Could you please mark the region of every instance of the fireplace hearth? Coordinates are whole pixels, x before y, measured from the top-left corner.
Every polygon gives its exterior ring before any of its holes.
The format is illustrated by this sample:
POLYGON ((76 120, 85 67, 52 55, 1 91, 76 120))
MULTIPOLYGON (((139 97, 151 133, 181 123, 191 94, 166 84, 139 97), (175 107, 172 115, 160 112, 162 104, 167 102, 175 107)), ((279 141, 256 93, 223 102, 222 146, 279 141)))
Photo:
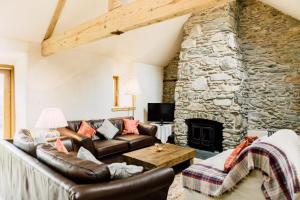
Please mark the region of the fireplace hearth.
POLYGON ((222 152, 223 150, 222 144, 223 138, 223 124, 215 121, 204 119, 187 119, 186 122, 188 129, 187 141, 189 146, 200 150, 203 150, 215 152, 215 151, 222 152))

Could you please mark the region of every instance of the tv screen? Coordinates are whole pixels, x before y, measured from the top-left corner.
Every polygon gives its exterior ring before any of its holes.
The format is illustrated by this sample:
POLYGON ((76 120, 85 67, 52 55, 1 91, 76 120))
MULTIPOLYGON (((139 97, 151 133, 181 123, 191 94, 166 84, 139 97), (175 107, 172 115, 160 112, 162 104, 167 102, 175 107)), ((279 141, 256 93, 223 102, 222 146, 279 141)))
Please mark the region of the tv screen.
POLYGON ((173 122, 174 120, 174 118, 175 104, 171 103, 148 103, 148 121, 161 122, 173 122))

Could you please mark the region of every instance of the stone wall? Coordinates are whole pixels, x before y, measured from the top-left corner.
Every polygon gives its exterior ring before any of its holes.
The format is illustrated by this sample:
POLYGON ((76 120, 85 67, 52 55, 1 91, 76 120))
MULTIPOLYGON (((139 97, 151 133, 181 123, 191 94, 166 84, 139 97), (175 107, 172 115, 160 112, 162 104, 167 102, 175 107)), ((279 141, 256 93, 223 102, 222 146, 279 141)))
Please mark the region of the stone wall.
POLYGON ((179 60, 177 56, 164 70, 164 102, 176 102, 175 123, 175 139, 178 144, 185 145, 187 141, 187 127, 184 119, 193 118, 201 118, 213 120, 223 123, 224 127, 224 149, 236 146, 248 130, 275 130, 283 128, 291 128, 300 134, 300 22, 256 0, 232 0, 223 7, 211 9, 193 15, 186 23, 184 27, 184 37, 179 60), (176 88, 174 97, 174 87, 176 88))
POLYGON ((184 26, 184 39, 181 48, 180 59, 178 67, 178 79, 176 83, 175 98, 176 107, 175 116, 175 139, 178 144, 185 145, 187 141, 187 127, 185 123, 185 119, 198 118, 213 120, 223 123, 224 128, 223 132, 224 136, 223 146, 225 149, 233 147, 238 144, 245 133, 246 123, 246 114, 243 107, 245 93, 243 95, 245 74, 237 38, 237 22, 236 17, 238 13, 237 4, 233 1, 220 8, 216 8, 195 14, 188 20, 184 26))
POLYGON ((175 87, 177 80, 178 67, 179 59, 179 53, 176 54, 176 55, 169 64, 165 67, 164 67, 163 88, 163 102, 166 103, 175 103, 174 95, 175 93, 175 87))
POLYGON ((248 129, 252 129, 275 130, 283 128, 290 128, 300 133, 300 22, 293 18, 283 14, 275 9, 258 1, 252 0, 240 1, 241 14, 240 19, 239 34, 244 57, 243 61, 246 67, 249 77, 247 84, 249 87, 249 92, 248 129))

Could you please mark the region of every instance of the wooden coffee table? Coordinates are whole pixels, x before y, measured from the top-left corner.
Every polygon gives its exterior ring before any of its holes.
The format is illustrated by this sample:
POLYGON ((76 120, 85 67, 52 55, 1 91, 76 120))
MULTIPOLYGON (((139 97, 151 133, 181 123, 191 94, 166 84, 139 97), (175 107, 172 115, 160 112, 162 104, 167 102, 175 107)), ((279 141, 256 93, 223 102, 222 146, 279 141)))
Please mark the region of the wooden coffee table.
POLYGON ((183 147, 172 144, 160 144, 162 148, 162 151, 158 152, 156 150, 155 146, 152 146, 123 154, 124 158, 125 161, 129 164, 140 165, 147 169, 151 169, 159 167, 173 167, 184 162, 189 161, 191 165, 193 161, 194 156, 195 157, 196 153, 195 149, 187 147, 183 147))

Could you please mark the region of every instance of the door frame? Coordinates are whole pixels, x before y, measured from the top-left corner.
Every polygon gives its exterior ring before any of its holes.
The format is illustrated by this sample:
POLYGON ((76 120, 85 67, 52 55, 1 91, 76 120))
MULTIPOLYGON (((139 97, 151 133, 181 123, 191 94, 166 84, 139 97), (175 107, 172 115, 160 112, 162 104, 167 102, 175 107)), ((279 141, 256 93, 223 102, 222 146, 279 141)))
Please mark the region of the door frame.
POLYGON ((6 65, 0 64, 0 70, 5 72, 3 73, 9 77, 5 77, 4 100, 4 128, 3 137, 4 139, 8 139, 13 138, 15 131, 15 81, 14 66, 12 65, 6 65))

